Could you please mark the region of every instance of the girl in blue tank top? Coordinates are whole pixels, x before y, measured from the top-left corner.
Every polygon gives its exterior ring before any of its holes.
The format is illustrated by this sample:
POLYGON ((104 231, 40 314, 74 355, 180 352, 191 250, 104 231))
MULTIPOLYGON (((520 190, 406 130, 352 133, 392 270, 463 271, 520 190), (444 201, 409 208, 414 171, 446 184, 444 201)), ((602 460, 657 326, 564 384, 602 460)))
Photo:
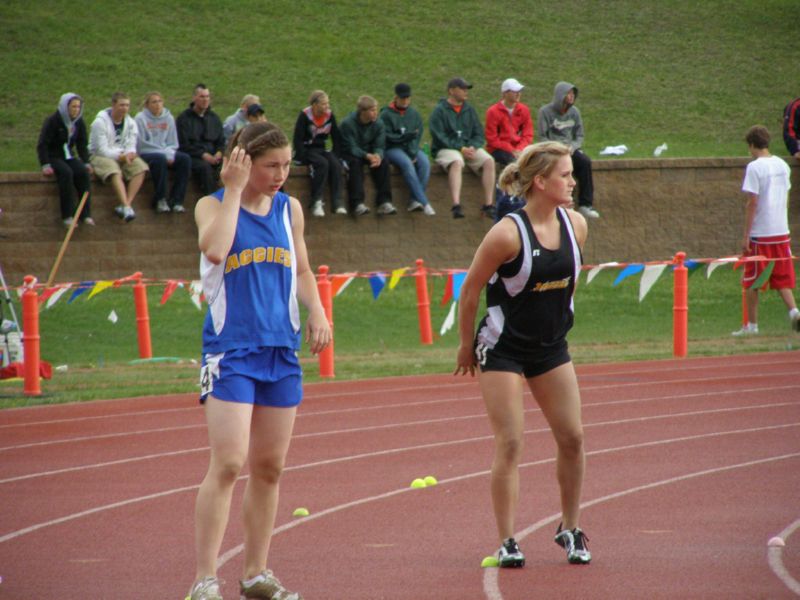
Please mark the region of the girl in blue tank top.
POLYGON ((195 510, 197 571, 190 593, 191 600, 217 600, 221 598, 215 565, 225 531, 234 485, 246 461, 250 462, 250 473, 244 494, 244 569, 240 585, 241 597, 300 599, 298 594, 288 592, 267 567, 267 555, 278 503, 278 483, 290 442, 297 406, 302 398, 302 376, 297 356, 301 335, 298 300, 308 309, 305 337, 313 354, 322 351, 331 341, 331 330, 319 298, 315 277, 310 268, 303 234, 304 220, 300 202, 280 191, 288 176, 291 163, 291 147, 285 134, 272 123, 254 123, 240 130, 232 137, 220 176, 225 188, 198 201, 195 211, 201 253, 201 277, 209 308, 203 330, 203 357, 201 373, 201 397, 206 413, 211 451, 209 468, 199 490, 195 510))
POLYGON ((491 490, 500 544, 497 556, 500 567, 523 567, 526 560, 513 536, 519 486, 518 467, 522 453, 524 425, 523 386, 527 383, 551 428, 557 445, 557 469, 561 495, 562 521, 557 530, 554 541, 565 549, 569 563, 586 565, 591 559, 584 534, 578 526, 581 489, 585 464, 579 390, 574 368, 567 349, 566 335, 574 319, 572 298, 580 269, 587 228, 585 217, 570 208, 575 184, 569 147, 557 142, 543 142, 528 147, 501 174, 499 184, 504 191, 525 200, 525 205, 498 221, 486 235, 478 249, 461 289, 459 320, 460 343, 455 374, 473 374, 479 369, 479 383, 495 438, 495 455, 492 467, 491 490), (487 310, 476 337, 475 323, 480 291, 487 286, 487 310))

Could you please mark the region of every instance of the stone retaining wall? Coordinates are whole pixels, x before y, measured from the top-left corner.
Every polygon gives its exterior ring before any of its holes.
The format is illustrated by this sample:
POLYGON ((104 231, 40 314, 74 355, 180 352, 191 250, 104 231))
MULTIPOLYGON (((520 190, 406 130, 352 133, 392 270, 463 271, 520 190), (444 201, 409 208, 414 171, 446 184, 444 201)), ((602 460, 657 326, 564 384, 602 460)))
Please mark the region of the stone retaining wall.
MULTIPOLYGON (((584 257, 587 264, 611 261, 667 260, 680 250, 695 258, 726 256, 738 253, 743 225, 744 196, 740 189, 746 158, 707 159, 595 160, 595 205, 603 217, 592 221, 584 257)), ((328 264, 332 272, 385 270, 414 265, 415 258, 423 258, 428 266, 436 268, 468 267, 476 247, 492 223, 480 216, 480 188, 478 178, 465 172, 462 201, 467 218, 454 221, 450 215, 446 174, 434 167, 428 192, 437 214, 432 217, 404 211, 409 195, 400 174, 393 174, 394 201, 400 212, 397 216, 381 217, 372 214, 357 219, 331 215, 318 219, 306 217, 306 235, 312 267, 328 264)), ((150 208, 152 188, 148 178, 136 202, 137 219, 126 225, 113 215, 114 200, 109 187, 93 182, 93 212, 97 227, 82 226, 76 229, 56 278, 57 282, 117 278, 140 270, 147 278, 197 279, 199 259, 192 210, 198 193, 190 186, 186 215, 156 215, 150 208)), ((26 273, 46 281, 66 231, 60 221, 56 183, 38 173, 0 173, 0 264, 9 285, 19 285, 26 273)), ((793 179, 796 183, 790 203, 790 225, 794 234, 793 252, 800 252, 800 168, 793 163, 793 179)), ((309 186, 305 168, 295 168, 285 188, 306 203, 309 186)), ((366 177, 368 200, 373 198, 371 183, 366 177)))

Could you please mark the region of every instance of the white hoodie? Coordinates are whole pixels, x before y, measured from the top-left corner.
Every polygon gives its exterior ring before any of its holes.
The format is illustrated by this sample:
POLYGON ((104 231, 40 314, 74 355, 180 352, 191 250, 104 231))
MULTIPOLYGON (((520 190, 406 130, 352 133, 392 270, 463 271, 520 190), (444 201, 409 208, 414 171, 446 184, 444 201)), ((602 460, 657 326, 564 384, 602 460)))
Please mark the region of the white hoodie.
POLYGON ((136 153, 137 149, 138 128, 134 120, 130 116, 126 115, 122 132, 119 140, 116 139, 116 133, 113 121, 111 117, 111 108, 99 112, 91 126, 89 145, 89 150, 92 155, 101 156, 117 160, 124 154, 131 152, 136 153))

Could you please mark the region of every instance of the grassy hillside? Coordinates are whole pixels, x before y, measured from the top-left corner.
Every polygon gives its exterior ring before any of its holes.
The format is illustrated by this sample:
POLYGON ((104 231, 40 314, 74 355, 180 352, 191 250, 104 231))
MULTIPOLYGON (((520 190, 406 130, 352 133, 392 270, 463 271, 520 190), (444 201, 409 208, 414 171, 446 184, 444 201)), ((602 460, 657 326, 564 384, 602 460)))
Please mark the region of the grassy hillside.
POLYGON ((131 94, 136 105, 147 90, 160 89, 174 115, 185 107, 195 82, 204 81, 213 91, 215 108, 223 118, 234 111, 243 93, 259 93, 270 119, 289 129, 313 88, 326 89, 340 118, 350 111, 360 93, 374 95, 382 104, 390 99, 393 85, 401 79, 412 84, 416 106, 427 116, 449 78, 459 74, 476 84, 470 99, 482 113, 498 97, 500 81, 512 75, 528 86, 522 100, 534 108, 550 100, 554 84, 561 79, 577 84, 587 132, 587 150, 594 158, 607 145, 627 144, 633 157, 651 156, 654 148, 665 141, 669 146, 666 156, 726 156, 743 154, 743 130, 757 122, 768 125, 777 138, 773 150, 785 153, 779 133, 783 105, 798 94, 795 51, 800 3, 795 0, 663 0, 588 2, 581 0, 555 2, 418 0, 410 3, 379 1, 299 2, 291 0, 183 1, 155 4, 121 1, 7 0, 0 4, 0 130, 0 170, 37 170, 35 145, 43 118, 54 111, 60 94, 71 90, 85 97, 85 118, 90 123, 97 111, 108 105, 111 92, 120 88, 131 94))

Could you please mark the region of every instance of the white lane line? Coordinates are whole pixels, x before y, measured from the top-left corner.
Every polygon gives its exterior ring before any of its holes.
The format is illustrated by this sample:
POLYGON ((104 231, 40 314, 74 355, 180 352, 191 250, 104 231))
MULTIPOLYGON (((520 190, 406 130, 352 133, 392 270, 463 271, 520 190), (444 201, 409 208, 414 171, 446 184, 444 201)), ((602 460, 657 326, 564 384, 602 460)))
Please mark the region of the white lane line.
MULTIPOLYGON (((793 577, 786 568, 783 562, 783 548, 779 547, 768 547, 768 564, 777 577, 792 591, 796 594, 800 596, 800 582, 793 577)), ((778 534, 784 541, 788 541, 790 537, 800 526, 800 518, 778 534)))
MULTIPOLYGON (((42 529, 105 511, 198 489, 201 484, 196 484, 172 489, 118 501, 81 511, 12 531, 0 537, 0 544, 42 529)), ((786 424, 716 432, 646 442, 586 452, 587 457, 616 452, 722 436, 755 433, 800 425, 800 423, 786 424)), ((294 527, 299 523, 318 518, 323 514, 328 514, 351 507, 411 491, 417 491, 404 487, 399 489, 329 508, 310 516, 290 522, 276 529, 275 533, 294 527)), ((384 450, 291 467, 287 467, 284 471, 292 471, 335 462, 341 462, 379 455, 397 453, 415 448, 398 448, 394 450, 384 450)), ((440 485, 489 475, 492 471, 484 470, 439 480, 440 485)), ((556 462, 554 457, 521 464, 520 469, 556 462)), ((427 444, 419 447, 452 445, 452 442, 440 442, 436 444, 427 444)), ((236 481, 245 481, 250 475, 242 475, 236 481)), ((470 438, 456 443, 470 442, 470 438)))
MULTIPOLYGON (((693 472, 626 489, 589 501, 581 503, 580 508, 584 509, 629 495, 658 487, 728 471, 756 466, 771 462, 791 459, 800 457, 800 453, 793 453, 765 458, 693 472)), ((503 600, 503 595, 499 588, 498 575, 499 569, 491 568, 484 571, 483 582, 483 590, 487 600, 503 600)), ((514 537, 519 541, 538 530, 561 519, 561 513, 556 513, 537 522, 515 534, 514 537)))
MULTIPOLYGON (((323 436, 381 430, 446 422, 485 418, 485 411, 468 415, 413 421, 404 421, 386 424, 308 433, 294 434, 293 439, 319 437, 323 436)), ((726 390, 704 393, 694 393, 621 400, 604 401, 584 404, 583 408, 620 404, 687 399, 697 397, 709 397, 733 394, 740 395, 765 391, 773 391, 793 389, 800 389, 800 384, 789 386, 772 386, 746 389, 726 390)), ((0 447, 0 452, 51 445, 138 435, 143 435, 188 429, 205 428, 205 423, 198 424, 104 434, 44 441, 0 447)), ((715 409, 719 411, 758 409, 800 404, 799 401, 762 405, 752 405, 727 409, 715 409)), ((541 412, 538 407, 525 409, 526 413, 541 412)), ((696 413, 675 413, 675 416, 682 416, 705 413, 700 411, 696 413)))
MULTIPOLYGON (((159 409, 111 414, 98 415, 7 424, 0 423, 0 429, 14 428, 105 419, 125 418, 175 412, 197 411, 197 404, 189 407, 166 409, 159 409)), ((315 394, 312 390, 305 395, 308 400, 313 400, 333 397, 371 395, 383 395, 389 393, 429 390, 441 391, 442 384, 430 385, 398 386, 365 390, 357 390, 315 394)), ((675 378, 655 381, 615 383, 604 385, 581 384, 582 393, 598 390, 645 385, 658 385, 676 383, 675 378)), ((674 372, 674 366, 661 369, 648 369, 601 373, 579 374, 579 379, 584 378, 669 372, 674 372)), ((299 412, 298 417, 311 416, 345 410, 352 411, 402 407, 403 403, 377 406, 357 407, 346 409, 330 409, 317 411, 299 412)), ((712 377, 689 379, 680 379, 680 383, 698 383, 730 380, 730 375, 718 374, 712 377)), ((764 378, 795 374, 795 370, 773 373, 748 375, 746 379, 764 378)), ((447 389, 468 387, 476 385, 475 379, 464 382, 446 384, 447 389)), ((681 365, 681 373, 692 370, 709 370, 709 365, 687 365, 681 365)), ((775 361, 769 366, 786 365, 793 367, 797 365, 797 361, 775 361)), ((462 399, 439 399, 433 398, 431 403, 462 399)), ((737 364, 721 364, 725 367, 737 367, 737 364)), ((49 406, 40 406, 35 410, 47 410, 49 406)), ((103 400, 107 402, 123 401, 128 399, 103 400)), ((344 386, 351 382, 339 382, 344 386)), ((7 409, 10 411, 23 409, 7 409)))

